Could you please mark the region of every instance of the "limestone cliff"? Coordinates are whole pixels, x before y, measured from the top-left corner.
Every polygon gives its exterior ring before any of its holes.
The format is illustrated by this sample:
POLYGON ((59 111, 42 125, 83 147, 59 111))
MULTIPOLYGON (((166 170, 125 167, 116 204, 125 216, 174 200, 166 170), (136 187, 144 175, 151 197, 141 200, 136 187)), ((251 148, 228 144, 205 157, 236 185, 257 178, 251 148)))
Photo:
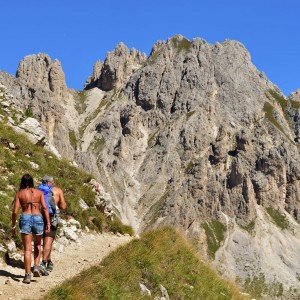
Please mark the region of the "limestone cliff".
POLYGON ((68 112, 64 110, 63 103, 70 101, 70 94, 67 89, 64 74, 60 63, 57 59, 52 62, 48 55, 40 53, 41 54, 26 56, 19 64, 15 77, 0 71, 0 81, 7 86, 9 91, 13 95, 11 102, 18 108, 26 112, 27 115, 36 117, 44 128, 46 132, 50 145, 56 148, 62 156, 72 158, 74 151, 71 146, 69 140, 69 133, 66 119, 68 112))
POLYGON ((300 274, 298 254, 300 249, 299 236, 295 233, 299 228, 298 212, 300 207, 299 195, 300 191, 299 180, 300 104, 299 90, 286 99, 272 82, 252 64, 249 53, 240 42, 227 40, 222 43, 210 44, 199 38, 190 41, 178 34, 167 41, 159 41, 154 45, 149 57, 135 50, 129 51, 122 42, 108 55, 104 62, 96 62, 93 73, 86 82, 84 91, 73 91, 66 88, 60 63, 43 54, 26 58, 20 64, 16 78, 0 72, 0 81, 10 88, 15 104, 23 110, 30 106, 64 158, 74 158, 79 165, 97 176, 123 221, 131 224, 138 232, 162 224, 169 224, 183 229, 204 255, 210 253, 210 239, 214 239, 218 247, 213 253, 215 266, 223 273, 242 280, 253 280, 260 274, 267 274, 271 257, 276 263, 272 265, 272 272, 263 278, 269 284, 284 282, 284 289, 300 288, 297 274, 300 274), (224 226, 226 234, 221 238, 216 236, 211 219, 224 226), (290 224, 282 229, 277 225, 273 212, 290 224), (290 249, 290 253, 284 252, 284 245, 290 249))

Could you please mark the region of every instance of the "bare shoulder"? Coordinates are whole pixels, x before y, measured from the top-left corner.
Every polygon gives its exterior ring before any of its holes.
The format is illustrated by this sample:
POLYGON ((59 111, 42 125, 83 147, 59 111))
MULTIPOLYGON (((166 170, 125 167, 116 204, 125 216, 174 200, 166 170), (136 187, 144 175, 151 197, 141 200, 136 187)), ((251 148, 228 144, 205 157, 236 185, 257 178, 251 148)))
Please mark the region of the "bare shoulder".
POLYGON ((44 193, 42 191, 34 188, 33 190, 37 195, 41 195, 44 193))
POLYGON ((37 189, 33 189, 33 193, 37 196, 35 197, 42 197, 43 196, 43 192, 37 189))
POLYGON ((63 193, 62 189, 58 187, 55 186, 55 188, 54 186, 52 190, 54 194, 55 193, 59 194, 63 193))

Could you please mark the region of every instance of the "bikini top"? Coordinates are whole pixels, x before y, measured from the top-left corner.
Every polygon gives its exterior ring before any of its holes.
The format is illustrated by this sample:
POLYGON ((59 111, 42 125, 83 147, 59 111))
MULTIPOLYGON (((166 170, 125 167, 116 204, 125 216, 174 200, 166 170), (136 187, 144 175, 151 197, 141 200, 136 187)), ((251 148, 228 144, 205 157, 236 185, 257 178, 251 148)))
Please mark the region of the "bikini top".
POLYGON ((31 205, 31 209, 32 209, 34 205, 35 209, 37 206, 33 203, 37 203, 40 204, 40 202, 34 201, 33 200, 33 192, 32 188, 30 189, 31 193, 31 201, 29 202, 25 202, 21 203, 21 206, 26 205, 27 205, 27 209, 29 206, 30 205, 31 205))

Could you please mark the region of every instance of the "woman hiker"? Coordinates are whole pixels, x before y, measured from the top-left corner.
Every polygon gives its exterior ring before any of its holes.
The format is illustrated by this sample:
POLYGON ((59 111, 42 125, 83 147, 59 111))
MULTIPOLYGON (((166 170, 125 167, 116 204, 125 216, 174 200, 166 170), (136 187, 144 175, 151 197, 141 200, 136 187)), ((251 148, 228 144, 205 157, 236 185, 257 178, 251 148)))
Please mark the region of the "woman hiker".
POLYGON ((50 220, 49 215, 44 198, 44 193, 34 188, 33 178, 28 174, 24 174, 21 179, 19 191, 15 194, 14 203, 12 214, 12 235, 15 236, 18 211, 21 206, 22 212, 19 222, 19 228, 21 233, 24 250, 24 256, 25 276, 22 282, 28 284, 31 282, 31 265, 32 241, 34 241, 34 262, 33 275, 38 277, 42 273, 39 265, 41 253, 41 243, 44 231, 44 221, 40 209, 40 204, 43 209, 46 222, 45 230, 46 234, 50 229, 50 220))

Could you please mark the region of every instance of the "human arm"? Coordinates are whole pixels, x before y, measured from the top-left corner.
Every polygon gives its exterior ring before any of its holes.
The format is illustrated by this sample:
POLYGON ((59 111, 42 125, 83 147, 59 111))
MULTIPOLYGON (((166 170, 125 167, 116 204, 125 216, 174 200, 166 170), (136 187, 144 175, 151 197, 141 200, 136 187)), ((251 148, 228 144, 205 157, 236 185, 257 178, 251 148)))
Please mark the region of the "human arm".
POLYGON ((63 210, 64 210, 68 207, 67 206, 64 196, 63 191, 60 189, 58 189, 58 197, 59 195, 58 207, 63 210))
POLYGON ((17 192, 14 198, 14 203, 12 211, 12 226, 11 231, 12 229, 12 235, 15 236, 16 230, 17 216, 20 205, 20 201, 18 195, 18 193, 17 192))

